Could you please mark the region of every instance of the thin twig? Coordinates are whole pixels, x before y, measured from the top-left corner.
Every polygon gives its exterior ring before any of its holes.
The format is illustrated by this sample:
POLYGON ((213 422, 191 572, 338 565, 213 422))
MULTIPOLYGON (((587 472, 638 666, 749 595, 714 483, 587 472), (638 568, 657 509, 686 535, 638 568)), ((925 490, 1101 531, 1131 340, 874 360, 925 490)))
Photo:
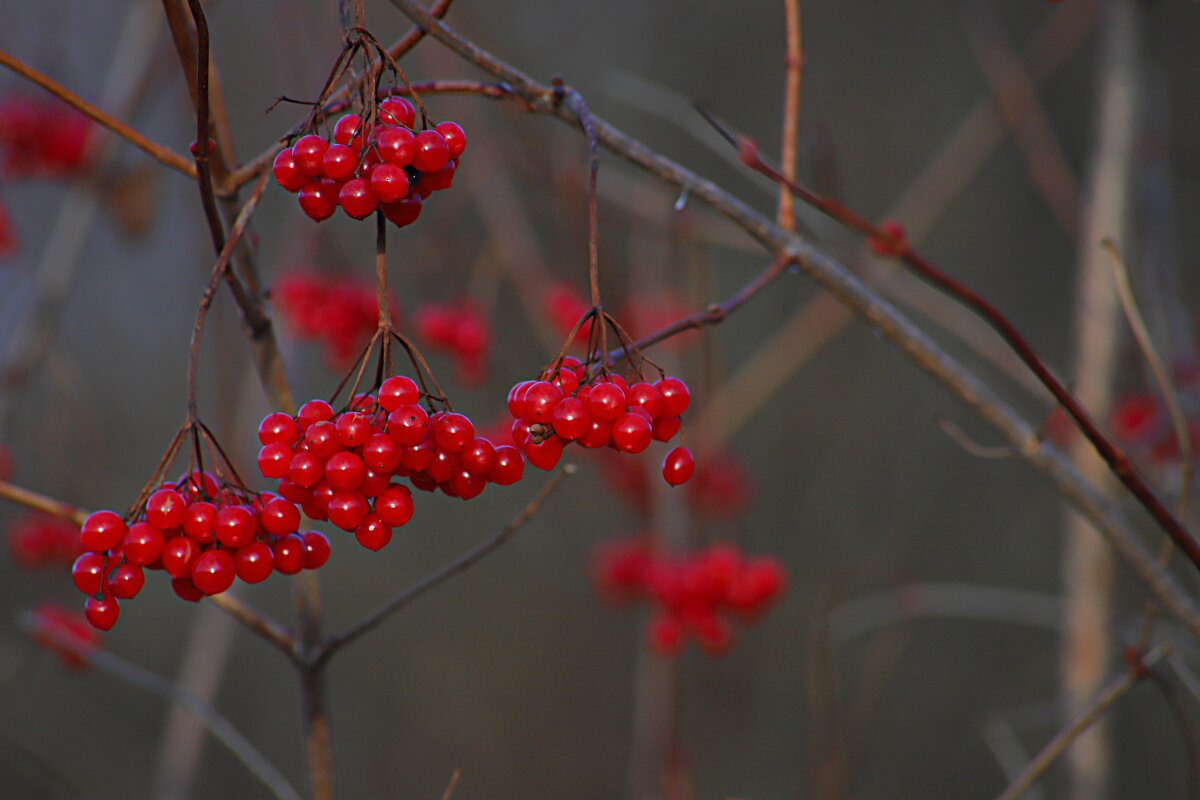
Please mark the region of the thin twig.
POLYGON ((558 470, 521 511, 492 536, 394 596, 354 625, 339 634, 331 635, 320 648, 313 653, 313 663, 320 666, 342 647, 372 630, 398 611, 447 580, 466 570, 511 539, 521 528, 533 518, 549 498, 576 469, 575 464, 569 463, 558 470))
POLYGON ((1024 795, 1049 769, 1062 754, 1098 720, 1102 718, 1113 706, 1144 678, 1148 676, 1153 666, 1170 652, 1169 648, 1159 647, 1148 653, 1137 668, 1128 670, 1123 676, 1109 684, 1095 699, 1085 711, 1078 716, 1046 745, 1030 763, 1018 778, 999 796, 997 800, 1016 800, 1024 795))
POLYGON ((59 647, 66 649, 91 666, 131 685, 158 695, 194 714, 217 739, 262 782, 273 795, 281 800, 300 800, 301 796, 275 767, 218 711, 191 692, 160 676, 104 650, 78 647, 78 643, 51 627, 40 623, 32 613, 24 612, 20 622, 26 630, 51 640, 59 647))
MULTIPOLYGON (((804 56, 800 4, 799 0, 784 0, 786 37, 785 80, 780 162, 783 174, 791 180, 796 180, 796 169, 798 134, 798 125, 804 69, 804 56)), ((780 185, 777 222, 785 230, 795 230, 794 197, 786 186, 780 185)))
POLYGON ((250 606, 229 592, 207 597, 213 604, 228 614, 253 632, 277 647, 292 659, 297 659, 294 634, 275 620, 250 606))
POLYGON ((127 141, 161 163, 191 178, 196 178, 196 167, 191 161, 169 149, 150 140, 127 125, 91 104, 52 79, 0 49, 0 65, 31 81, 46 90, 99 124, 127 141))
POLYGON ((0 480, 0 497, 15 503, 45 514, 66 520, 81 526, 87 517, 88 513, 69 504, 16 485, 6 481, 0 480))

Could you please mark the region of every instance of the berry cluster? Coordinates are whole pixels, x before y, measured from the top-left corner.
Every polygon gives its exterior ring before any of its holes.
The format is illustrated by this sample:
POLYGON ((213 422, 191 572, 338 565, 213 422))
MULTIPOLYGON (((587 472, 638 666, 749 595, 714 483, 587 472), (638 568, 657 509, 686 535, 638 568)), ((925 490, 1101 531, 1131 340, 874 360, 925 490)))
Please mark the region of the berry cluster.
MULTIPOLYGON (((631 383, 616 374, 597 376, 588 384, 585 368, 577 358, 565 357, 555 372, 544 376, 553 379, 520 382, 511 388, 508 397, 508 407, 513 419, 513 439, 522 443, 522 448, 530 463, 543 470, 553 469, 561 458, 565 446, 575 441, 586 448, 610 447, 622 453, 635 454, 645 451, 652 441, 668 442, 679 433, 682 424, 681 417, 690 404, 690 391, 681 379, 666 376, 654 383, 639 380, 631 383)), ((676 447, 667 454, 662 466, 663 477, 672 486, 689 481, 695 466, 691 451, 684 447, 676 447)))
POLYGON ((259 427, 259 438, 263 445, 257 461, 264 477, 279 480, 279 494, 300 505, 310 518, 329 521, 346 532, 353 532, 360 545, 378 551, 390 542, 394 528, 406 524, 414 514, 411 489, 392 478, 407 479, 414 488, 426 491, 437 489, 450 496, 468 500, 480 494, 489 482, 507 486, 523 477, 524 463, 519 450, 478 437, 468 417, 448 410, 430 414, 418 404, 423 397, 415 381, 405 376, 393 376, 382 382, 376 395, 358 395, 347 410, 338 413, 324 400, 309 400, 294 417, 281 412, 270 413, 259 427))
POLYGON ((400 228, 415 222, 421 213, 423 201, 433 192, 451 187, 460 156, 466 148, 465 134, 458 124, 447 121, 419 132, 415 131, 416 111, 406 98, 391 95, 378 105, 378 120, 372 128, 359 114, 343 115, 334 126, 332 143, 316 133, 303 136, 278 154, 272 166, 277 183, 287 191, 297 193, 301 208, 314 222, 330 218, 339 206, 349 216, 361 221, 380 208, 385 217, 400 228))
POLYGON ((43 514, 32 514, 19 519, 8 530, 9 553, 14 562, 24 567, 32 569, 71 564, 81 553, 77 527, 69 522, 43 514))
POLYGON ((90 625, 84 615, 55 602, 43 601, 29 612, 28 630, 35 643, 59 656, 63 664, 72 669, 85 669, 88 665, 84 656, 98 649, 101 643, 101 637, 98 631, 90 625))
POLYGON ((426 302, 414 314, 414 323, 418 336, 433 349, 448 353, 453 357, 458 378, 465 386, 477 386, 487 378, 487 357, 492 344, 492 333, 489 321, 476 304, 467 299, 453 303, 426 302))
MULTIPOLYGON (((278 308, 296 334, 303 339, 324 341, 328 359, 332 364, 344 364, 352 359, 377 328, 378 322, 377 294, 374 282, 362 282, 339 276, 325 276, 302 271, 284 275, 276 284, 273 294, 278 308)), ((393 317, 398 312, 393 301, 393 317)))
POLYGON ((736 545, 728 543, 715 544, 676 559, 653 552, 648 536, 608 543, 593 554, 592 577, 598 590, 609 602, 626 603, 637 600, 649 601, 657 607, 647 630, 651 646, 662 655, 672 656, 680 654, 690 635, 710 655, 719 655, 729 651, 733 641, 732 618, 754 621, 782 594, 786 584, 786 570, 777 559, 766 557, 747 559, 736 545))
POLYGON ((87 145, 93 125, 89 119, 61 102, 37 99, 19 94, 12 94, 0 102, 0 146, 4 175, 11 179, 44 177, 57 178, 72 174, 82 168, 87 154, 87 145))
POLYGON ((275 494, 259 494, 221 482, 211 473, 194 471, 174 483, 168 482, 151 494, 130 525, 116 512, 105 510, 92 513, 81 527, 79 536, 84 552, 75 562, 71 573, 77 589, 89 596, 84 610, 90 624, 107 631, 116 623, 120 609, 119 601, 135 597, 145 585, 144 570, 163 569, 171 576, 173 591, 185 600, 196 602, 205 596, 223 593, 239 578, 248 583, 259 583, 276 571, 287 575, 323 566, 331 555, 328 539, 318 531, 298 532, 302 517, 295 503, 275 494))

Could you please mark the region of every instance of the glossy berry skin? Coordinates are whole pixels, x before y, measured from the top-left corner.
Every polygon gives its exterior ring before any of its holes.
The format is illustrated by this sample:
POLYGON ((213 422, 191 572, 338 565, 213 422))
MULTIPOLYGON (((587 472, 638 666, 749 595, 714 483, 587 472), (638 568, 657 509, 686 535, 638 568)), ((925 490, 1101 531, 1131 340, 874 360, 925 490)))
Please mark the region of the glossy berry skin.
POLYGON ((307 531, 301 535, 305 544, 305 569, 318 569, 328 562, 331 554, 331 548, 329 540, 324 534, 316 531, 307 531))
POLYGON ((593 418, 589 428, 580 438, 576 440, 582 446, 593 449, 608 446, 612 441, 613 422, 601 421, 593 418))
POLYGON ((276 536, 282 536, 296 531, 300 524, 301 518, 299 510, 294 504, 280 497, 269 499, 264 505, 259 516, 260 524, 266 533, 276 536))
POLYGON ((512 485, 523 478, 525 461, 518 449, 510 445, 500 445, 495 448, 495 465, 487 477, 489 481, 501 486, 512 485))
POLYGON ((680 417, 663 416, 659 416, 652 422, 652 434, 655 441, 666 442, 673 438, 680 431, 682 423, 680 417))
POLYGON ((187 504, 183 497, 178 491, 171 489, 160 489, 151 495, 147 502, 145 511, 146 521, 162 530, 167 530, 180 527, 183 523, 187 508, 187 504))
POLYGON ((160 558, 165 542, 162 532, 158 528, 143 522, 131 525, 124 539, 123 552, 126 559, 131 563, 143 566, 151 565, 160 558))
POLYGON ((347 145, 357 152, 362 149, 362 140, 360 128, 363 124, 361 119, 358 115, 350 114, 341 117, 334 126, 334 142, 338 144, 347 145))
POLYGON ((80 531, 80 543, 87 550, 98 553, 110 550, 118 545, 123 539, 127 532, 127 528, 122 518, 113 511, 104 510, 95 512, 86 519, 80 531))
POLYGON ((119 616, 120 610, 118 601, 110 595, 106 595, 100 598, 93 596, 88 598, 85 607, 85 614, 88 621, 93 627, 103 631, 108 631, 115 625, 119 616))
POLYGON ((371 420, 364 414, 356 412, 347 412, 338 416, 334 424, 339 444, 345 448, 359 448, 369 440, 373 433, 371 420))
POLYGON ((322 421, 332 421, 335 415, 333 408, 329 403, 323 400, 310 400, 302 405, 297 414, 296 421, 300 432, 304 433, 312 425, 322 421))
POLYGON ((279 442, 273 442, 262 447, 258 455, 257 462, 261 473, 264 477, 275 480, 288 476, 289 465, 293 456, 293 452, 290 445, 279 442))
POLYGON ((415 140, 416 150, 412 164, 418 170, 425 173, 433 173, 442 169, 451 158, 450 151, 445 137, 435 130, 425 130, 416 135, 415 140))
POLYGON ((662 474, 667 483, 673 486, 681 485, 689 480, 694 472, 695 466, 693 454, 687 447, 676 447, 667 454, 662 465, 662 474))
POLYGON ((218 541, 224 546, 235 549, 244 546, 254 539, 258 526, 257 516, 248 508, 244 506, 226 506, 219 511, 215 528, 215 534, 218 541))
POLYGON ((622 452, 636 454, 645 450, 649 445, 652 439, 652 426, 646 417, 640 414, 626 413, 617 418, 613 423, 612 430, 612 440, 615 447, 622 452))
POLYGON ((561 399, 554 408, 552 419, 554 431, 565 440, 572 441, 577 439, 584 435, 591 427, 591 419, 584 402, 575 397, 568 396, 561 399))
POLYGON ((442 135, 447 144, 450 159, 458 159, 466 149, 466 138, 465 133, 461 127, 457 123, 450 121, 444 121, 435 126, 435 130, 442 135))
POLYGON ((266 445, 274 443, 281 443, 287 445, 292 445, 301 438, 299 428, 295 420, 290 415, 280 412, 273 412, 264 417, 258 428, 258 437, 261 444, 266 445))
POLYGON ((424 438, 421 442, 405 448, 401 460, 401 467, 414 473, 421 472, 427 469, 432 465, 435 455, 435 449, 430 440, 424 438))
POLYGON ((653 384, 638 382, 630 386, 626 392, 627 402, 629 409, 640 408, 647 412, 651 418, 655 418, 661 413, 663 404, 661 395, 658 390, 653 384))
POLYGON ((474 440, 474 427, 470 420, 464 415, 451 412, 441 417, 433 424, 432 433, 435 442, 440 449, 448 453, 460 453, 474 440))
POLYGON ((272 547, 274 559, 274 568, 279 572, 286 575, 293 575, 303 570, 307 559, 307 551, 304 539, 298 535, 294 534, 279 538, 272 547))
POLYGON ((362 461, 369 470, 379 473, 390 473, 400 464, 402 455, 401 445, 389 435, 383 434, 374 434, 362 448, 362 461))
POLYGON ((205 597, 204 593, 199 590, 192 581, 190 576, 172 578, 171 587, 175 594, 182 599, 189 602, 197 603, 205 597))
POLYGON ((190 572, 193 563, 200 553, 201 548, 196 542, 186 537, 175 537, 165 543, 161 559, 163 567, 174 578, 186 577, 190 578, 190 572))
POLYGON ((417 445, 425 438, 429 427, 429 417, 423 408, 414 404, 402 406, 393 411, 389 415, 387 425, 387 432, 397 443, 407 446, 417 445))
POLYGON ((387 163, 378 165, 372 172, 370 179, 370 186, 380 203, 392 203, 397 202, 406 196, 410 187, 409 179, 403 168, 387 163))
POLYGON ((371 515, 359 526, 354 531, 356 539, 361 546, 372 551, 379 551, 391 541, 393 534, 392 528, 387 525, 376 515, 371 515))
POLYGON ((274 570, 274 555, 272 549, 264 543, 259 541, 253 541, 235 551, 233 558, 237 577, 247 583, 258 583, 266 579, 274 570))
POLYGON ((325 467, 325 478, 327 483, 337 491, 347 491, 357 489, 362 483, 366 474, 366 466, 361 458, 353 452, 343 451, 335 454, 327 460, 325 467))
POLYGON ((365 520, 370 510, 365 496, 360 493, 352 491, 338 491, 329 499, 328 513, 330 522, 345 531, 352 531, 365 520))
POLYGON ((103 587, 104 581, 104 575, 105 557, 98 553, 90 552, 80 555, 76 560, 72 568, 72 579, 75 585, 82 593, 90 595, 99 593, 103 587))
POLYGON ((601 421, 611 422, 626 411, 626 394, 616 383, 606 382, 601 382, 593 384, 587 398, 588 410, 592 418, 601 421))
POLYGON ((303 488, 311 488, 318 484, 324 477, 324 460, 310 452, 300 451, 293 456, 289 465, 288 479, 303 488))
POLYGON ((532 437, 527 438, 524 448, 525 454, 530 464, 542 470, 549 471, 557 465, 562 456, 564 440, 556 435, 552 435, 539 442, 534 442, 532 437))
POLYGON ((496 461, 496 449, 489 439, 477 436, 463 451, 460 458, 463 469, 471 475, 484 478, 494 469, 496 461))
POLYGON ((434 173, 424 174, 421 181, 421 186, 432 191, 440 191, 452 188, 454 178, 457 168, 457 162, 451 159, 443 168, 434 173))
POLYGON ((379 199, 375 194, 367 180, 362 178, 353 178, 342 185, 338 197, 338 202, 348 216, 358 220, 364 219, 375 211, 379 204, 379 199))
POLYGON ((392 484, 375 499, 375 513, 383 523, 389 527, 399 527, 405 525, 411 520, 414 510, 414 505, 411 492, 408 487, 400 484, 392 484))
POLYGON ((359 166, 359 157, 355 150, 346 145, 334 144, 329 147, 322 158, 322 173, 326 178, 339 183, 347 181, 353 177, 359 166))
POLYGON ((130 599, 136 596, 144 586, 145 580, 144 573, 141 567, 127 562, 114 570, 108 581, 108 591, 115 597, 121 599, 130 599))
POLYGON ((294 193, 298 191, 309 182, 310 177, 298 167, 293 154, 292 148, 284 148, 276 157, 273 163, 273 174, 278 184, 287 191, 294 193))
POLYGON ((332 216, 337 208, 340 189, 340 185, 327 179, 313 179, 298 192, 298 202, 305 214, 315 221, 322 221, 332 216))
POLYGON ((382 121, 387 124, 404 126, 411 129, 414 125, 416 118, 416 111, 412 103, 404 97, 391 96, 383 100, 378 106, 379 116, 382 121))
POLYGON ((507 405, 509 412, 514 418, 519 419, 526 416, 525 405, 525 394, 529 387, 533 385, 537 381, 523 381, 513 386, 510 390, 507 397, 507 405))
POLYGON ((404 227, 413 224, 421 215, 423 208, 423 198, 419 195, 412 193, 410 187, 410 193, 403 199, 395 203, 388 203, 380 205, 385 217, 398 227, 404 227))
POLYGON ((662 401, 661 414, 665 416, 673 416, 677 417, 683 414, 690 405, 691 398, 690 391, 687 386, 682 380, 672 377, 665 377, 656 382, 655 386, 658 390, 662 401))
POLYGON ((336 426, 328 420, 315 423, 309 427, 305 434, 305 441, 310 452, 322 459, 327 459, 342 450, 342 446, 339 441, 336 426))
POLYGON ((412 162, 417 150, 415 136, 411 131, 390 125, 377 130, 375 140, 376 148, 385 163, 401 168, 409 166, 412 162))
POLYGON ((219 594, 229 589, 236 576, 236 567, 234 559, 227 551, 213 549, 205 552, 197 558, 193 564, 191 575, 192 581, 196 588, 207 595, 219 594))
POLYGON ((313 134, 309 134, 302 137, 295 142, 292 147, 292 153, 295 164, 299 170, 309 177, 316 177, 322 174, 323 158, 330 145, 324 138, 313 134))
POLYGON ((551 382, 539 381, 527 389, 524 395, 526 418, 534 422, 549 424, 552 420, 554 409, 563 396, 562 390, 551 382))
POLYGON ((420 392, 416 382, 406 376, 394 376, 383 381, 378 392, 378 403, 385 410, 389 412, 394 411, 403 406, 417 404, 420 399, 420 392))

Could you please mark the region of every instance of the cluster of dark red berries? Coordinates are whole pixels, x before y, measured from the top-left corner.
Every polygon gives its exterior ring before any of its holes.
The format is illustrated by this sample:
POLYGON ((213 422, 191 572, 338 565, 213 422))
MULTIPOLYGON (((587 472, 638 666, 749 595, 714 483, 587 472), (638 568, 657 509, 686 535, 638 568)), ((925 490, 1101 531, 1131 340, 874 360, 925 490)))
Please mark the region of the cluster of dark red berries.
POLYGON ((294 417, 278 411, 267 416, 259 427, 259 437, 263 445, 257 462, 264 477, 277 480, 280 495, 299 504, 310 518, 329 521, 346 532, 353 532, 361 546, 377 551, 390 543, 394 528, 406 524, 414 514, 411 489, 392 478, 407 479, 414 488, 426 491, 437 489, 450 496, 468 500, 480 494, 489 482, 507 486, 522 479, 525 464, 519 450, 476 436, 473 423, 464 415, 448 411, 427 412, 420 404, 422 395, 415 381, 405 376, 393 376, 383 382, 376 395, 358 395, 347 410, 338 413, 324 400, 309 400, 294 417))
POLYGON ((85 656, 99 648, 101 643, 100 633, 90 625, 84 614, 53 601, 43 601, 30 610, 28 628, 30 636, 36 644, 56 654, 64 665, 72 669, 83 669, 89 666, 85 656))
MULTIPOLYGON (((546 375, 550 380, 524 381, 513 386, 508 395, 508 407, 513 419, 513 439, 518 441, 531 464, 543 470, 553 469, 559 461, 566 445, 575 442, 587 448, 609 447, 621 453, 636 454, 645 451, 652 441, 668 442, 681 431, 681 416, 690 404, 690 391, 683 381, 674 377, 664 377, 654 383, 638 380, 630 383, 618 375, 593 376, 591 383, 582 383, 588 376, 579 359, 567 356, 554 374, 546 375)), ((672 487, 690 480, 695 466, 691 451, 684 447, 676 447, 667 454, 662 466, 663 477, 672 487)))
POLYGON ((0 102, 0 147, 4 175, 10 179, 47 177, 56 178, 72 174, 82 168, 87 152, 87 146, 93 123, 79 112, 55 100, 42 100, 19 94, 12 94, 0 102))
POLYGON ((33 514, 21 518, 8 529, 8 543, 10 556, 16 564, 32 569, 58 566, 72 563, 81 553, 78 528, 70 522, 43 514, 33 514))
POLYGON ((477 386, 487 378, 487 358, 492 345, 492 333, 489 321, 476 304, 468 299, 450 303, 426 302, 415 312, 414 321, 417 336, 432 349, 446 353, 453 358, 459 382, 467 386, 477 386))
POLYGON ((782 593, 786 584, 786 572, 780 561, 769 557, 746 558, 736 545, 728 543, 715 544, 681 557, 674 558, 653 551, 649 536, 603 544, 593 555, 592 576, 598 590, 607 601, 621 604, 642 600, 654 603, 656 609, 648 628, 649 642, 656 652, 669 656, 679 655, 690 636, 709 654, 718 655, 727 652, 733 644, 733 618, 754 622, 782 593))
MULTIPOLYGON (((272 293, 276 306, 300 339, 323 341, 326 347, 330 364, 344 364, 353 358, 378 327, 377 291, 374 282, 364 282, 341 276, 327 276, 304 272, 286 274, 277 282, 272 293)), ((398 313, 393 301, 393 317, 398 313)))
POLYGON ((89 596, 84 611, 90 624, 107 631, 118 621, 121 600, 134 598, 145 585, 144 570, 164 570, 172 577, 172 588, 178 596, 193 602, 228 590, 237 577, 248 583, 262 582, 274 571, 289 575, 323 566, 331 555, 328 539, 316 530, 297 534, 302 518, 296 504, 276 494, 255 494, 243 488, 221 484, 212 473, 194 471, 173 484, 168 482, 148 497, 144 509, 130 525, 116 512, 105 510, 90 514, 78 534, 84 552, 75 562, 71 573, 77 589, 89 596))
POLYGON ((390 96, 378 105, 378 121, 370 130, 362 117, 353 113, 340 118, 334 126, 332 143, 316 133, 303 136, 278 154, 272 166, 277 183, 289 192, 298 193, 300 207, 312 219, 319 222, 332 216, 339 206, 348 216, 361 221, 380 208, 386 218, 401 228, 414 222, 421 213, 423 201, 433 192, 451 187, 459 159, 466 147, 465 133, 457 123, 447 121, 425 130, 415 131, 416 110, 405 97, 390 96))

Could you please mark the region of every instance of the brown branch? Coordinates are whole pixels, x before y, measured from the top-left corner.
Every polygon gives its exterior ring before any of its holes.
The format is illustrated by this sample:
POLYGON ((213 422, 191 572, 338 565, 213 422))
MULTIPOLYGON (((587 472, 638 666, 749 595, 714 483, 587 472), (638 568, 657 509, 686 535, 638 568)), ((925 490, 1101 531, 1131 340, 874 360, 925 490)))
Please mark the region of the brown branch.
POLYGON ((253 632, 274 645, 295 662, 298 657, 295 645, 295 638, 291 631, 276 621, 253 608, 235 596, 227 592, 222 594, 209 596, 208 599, 216 606, 253 632))
MULTIPOLYGON (((792 180, 796 179, 796 169, 798 134, 798 123, 803 79, 804 63, 800 5, 799 0, 784 0, 786 36, 785 79, 781 152, 781 167, 785 176, 792 180)), ((794 198, 788 187, 780 185, 777 224, 787 230, 795 230, 794 198)))
POLYGON ((68 521, 81 526, 88 516, 87 512, 66 503, 5 481, 0 480, 0 497, 33 510, 68 521))
POLYGON ((1042 778, 1054 763, 1073 743, 1099 720, 1123 697, 1144 678, 1149 677, 1155 664, 1170 653, 1169 648, 1159 647, 1152 651, 1136 666, 1127 670, 1126 674, 1110 683, 1093 701, 1088 708, 1079 715, 1050 741, 1029 764, 1017 779, 999 796, 997 800, 1017 800, 1042 778))
MULTIPOLYGON (((1032 428, 971 373, 936 345, 927 335, 824 252, 798 236, 783 229, 712 183, 633 139, 600 118, 594 119, 600 144, 662 180, 679 188, 739 225, 770 252, 794 258, 803 271, 896 345, 901 352, 1005 436, 1028 463, 1051 479, 1062 494, 1077 506, 1113 543, 1136 572, 1190 629, 1200 635, 1200 611, 1170 574, 1160 568, 1120 512, 1071 466, 1059 451, 1043 441, 1032 428)), ((530 111, 552 114, 578 127, 579 120, 561 106, 553 106, 551 90, 474 44, 428 14, 415 0, 390 0, 396 6, 454 52, 509 84, 530 111)))
POLYGON ((323 645, 311 654, 312 663, 319 667, 341 648, 375 628, 395 613, 447 580, 466 570, 511 539, 520 529, 534 517, 549 498, 576 469, 575 464, 569 463, 561 468, 539 491, 520 512, 489 538, 393 597, 348 629, 339 634, 330 636, 323 645))
POLYGON ((196 178, 196 167, 192 162, 168 148, 150 140, 124 123, 101 110, 42 73, 0 49, 0 65, 33 82, 99 124, 127 141, 161 163, 191 178, 196 178))

